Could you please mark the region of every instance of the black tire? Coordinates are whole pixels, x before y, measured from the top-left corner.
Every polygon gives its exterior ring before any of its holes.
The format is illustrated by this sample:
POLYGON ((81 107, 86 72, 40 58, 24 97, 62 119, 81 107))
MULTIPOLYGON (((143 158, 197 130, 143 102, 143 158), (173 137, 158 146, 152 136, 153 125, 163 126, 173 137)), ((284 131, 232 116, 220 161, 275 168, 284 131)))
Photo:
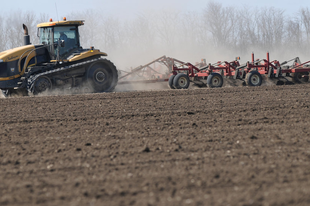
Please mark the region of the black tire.
POLYGON ((114 90, 117 84, 118 80, 118 72, 115 66, 111 61, 105 59, 99 60, 101 61, 96 62, 91 65, 90 66, 87 71, 87 81, 94 93, 95 92, 110 92, 114 90))
POLYGON ((262 82, 262 78, 261 74, 257 71, 255 70, 253 70, 248 73, 246 75, 245 81, 248 86, 261 86, 262 82))
POLYGON ((175 89, 173 85, 173 81, 176 75, 172 75, 169 77, 168 84, 169 88, 174 89, 175 89))
POLYGON ((208 76, 207 80, 207 84, 209 88, 219 88, 223 86, 223 79, 222 75, 221 75, 218 73, 212 73, 208 76))
POLYGON ((52 90, 52 84, 51 80, 47 77, 45 76, 41 76, 37 78, 33 84, 32 91, 33 94, 36 95, 43 92, 50 90, 52 90))
POLYGON ((308 77, 309 73, 307 72, 301 72, 297 73, 293 73, 291 74, 292 78, 292 81, 295 83, 305 83, 309 81, 309 75, 308 77), (307 76, 304 76, 305 75, 307 76))
POLYGON ((173 80, 173 86, 177 89, 188 89, 189 85, 190 85, 190 81, 188 75, 181 73, 180 73, 176 75, 173 80))

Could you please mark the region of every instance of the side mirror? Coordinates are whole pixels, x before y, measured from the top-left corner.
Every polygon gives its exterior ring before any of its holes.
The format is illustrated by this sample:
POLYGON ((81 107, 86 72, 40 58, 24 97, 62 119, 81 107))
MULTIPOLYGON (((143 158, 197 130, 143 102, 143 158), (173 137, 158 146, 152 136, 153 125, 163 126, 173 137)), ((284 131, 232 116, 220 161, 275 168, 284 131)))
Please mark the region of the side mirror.
POLYGON ((60 40, 60 47, 65 47, 65 41, 64 40, 60 40))

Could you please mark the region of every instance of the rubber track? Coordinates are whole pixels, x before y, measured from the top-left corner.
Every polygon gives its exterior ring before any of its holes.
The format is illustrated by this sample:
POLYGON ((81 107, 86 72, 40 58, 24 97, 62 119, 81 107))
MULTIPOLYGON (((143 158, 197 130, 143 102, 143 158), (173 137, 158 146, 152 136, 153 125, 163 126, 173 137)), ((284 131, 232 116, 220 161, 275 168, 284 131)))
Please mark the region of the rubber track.
POLYGON ((93 63, 93 62, 101 60, 103 58, 98 58, 90 60, 83 62, 77 63, 69 66, 61 67, 56 69, 52 69, 48 71, 37 74, 28 78, 27 84, 27 88, 28 92, 32 93, 33 91, 33 84, 36 80, 38 78, 45 75, 49 75, 54 74, 56 73, 65 71, 71 69, 75 67, 78 67, 86 64, 93 63))

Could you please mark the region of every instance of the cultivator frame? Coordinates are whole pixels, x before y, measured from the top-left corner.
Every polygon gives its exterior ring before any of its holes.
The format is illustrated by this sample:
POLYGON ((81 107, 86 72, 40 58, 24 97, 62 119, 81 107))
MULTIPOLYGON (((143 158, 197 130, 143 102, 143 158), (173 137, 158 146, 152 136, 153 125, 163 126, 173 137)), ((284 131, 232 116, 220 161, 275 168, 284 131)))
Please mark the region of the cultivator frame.
POLYGON ((119 83, 117 84, 123 84, 142 83, 153 83, 165 81, 169 81, 168 80, 170 76, 172 66, 170 62, 171 62, 170 58, 166 57, 167 56, 162 56, 144 65, 139 66, 133 69, 129 72, 121 70, 121 72, 126 73, 126 74, 119 77, 119 83), (156 67, 156 63, 167 67, 167 71, 164 73, 157 71, 156 67))
POLYGON ((263 77, 266 77, 270 79, 276 79, 280 82, 284 79, 288 81, 287 77, 292 78, 292 82, 297 83, 301 83, 308 82, 310 69, 309 61, 302 63, 298 57, 292 59, 281 63, 278 60, 270 61, 270 56, 268 51, 266 59, 256 59, 255 61, 254 53, 252 53, 252 60, 240 65, 240 58, 238 57, 232 61, 220 61, 213 64, 206 64, 205 60, 202 62, 194 65, 188 62, 181 61, 177 59, 164 56, 146 64, 135 68, 125 74, 119 78, 119 84, 136 83, 153 83, 167 81, 170 88, 173 89, 187 89, 191 82, 199 86, 207 86, 211 88, 215 88, 222 87, 224 82, 224 78, 244 81, 242 82, 249 86, 260 86, 263 81, 263 77), (166 66, 166 72, 160 73, 156 68, 155 64, 160 64, 166 66), (292 61, 293 65, 287 65, 292 61), (131 77, 139 77, 138 79, 131 77))

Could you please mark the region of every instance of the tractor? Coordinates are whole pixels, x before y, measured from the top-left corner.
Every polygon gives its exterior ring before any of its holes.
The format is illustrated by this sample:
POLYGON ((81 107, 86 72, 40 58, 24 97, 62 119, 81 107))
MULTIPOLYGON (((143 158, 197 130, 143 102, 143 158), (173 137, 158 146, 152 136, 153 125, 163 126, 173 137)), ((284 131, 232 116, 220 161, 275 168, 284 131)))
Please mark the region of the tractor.
POLYGON ((24 33, 24 44, 23 46, 0 52, 0 88, 4 96, 8 97, 14 94, 21 95, 36 95, 47 91, 51 91, 57 88, 75 90, 90 93, 109 92, 114 90, 118 82, 118 72, 114 64, 110 61, 104 58, 107 54, 99 50, 92 47, 86 49, 81 47, 80 42, 79 27, 85 24, 83 20, 67 21, 65 17, 62 21, 53 21, 51 18, 50 21, 45 23, 41 23, 37 25, 38 29, 39 45, 31 45, 27 26, 23 25, 24 33))

